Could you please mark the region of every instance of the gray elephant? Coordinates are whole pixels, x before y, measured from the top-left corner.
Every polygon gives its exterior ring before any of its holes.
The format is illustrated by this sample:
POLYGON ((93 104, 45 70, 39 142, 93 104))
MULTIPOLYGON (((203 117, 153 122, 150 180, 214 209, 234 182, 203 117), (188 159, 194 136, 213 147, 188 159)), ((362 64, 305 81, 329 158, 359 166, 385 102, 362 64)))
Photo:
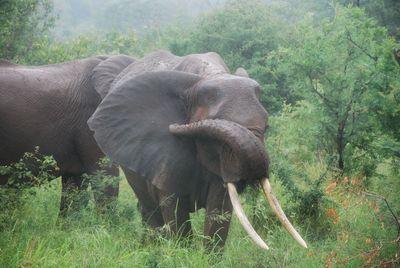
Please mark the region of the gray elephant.
POLYGON ((261 182, 269 201, 281 221, 298 242, 306 247, 305 243, 288 221, 272 192, 268 179, 268 160, 264 143, 264 133, 267 126, 267 114, 260 102, 260 87, 257 82, 249 78, 246 71, 240 68, 235 75, 230 74, 229 70, 219 55, 215 53, 197 54, 180 57, 164 51, 150 54, 139 60, 133 62, 122 71, 115 69, 125 65, 117 64, 119 58, 111 58, 95 68, 95 74, 101 78, 98 82, 102 87, 95 87, 103 98, 102 102, 88 121, 89 126, 94 132, 94 137, 104 153, 122 167, 128 180, 139 200, 143 221, 149 226, 155 228, 168 224, 172 231, 185 235, 191 234, 189 213, 201 208, 206 208, 204 235, 219 247, 224 245, 229 229, 232 206, 243 226, 257 244, 263 248, 268 248, 255 231, 247 219, 239 202, 237 191, 248 184, 261 182))
MULTIPOLYGON (((53 155, 60 169, 59 173, 62 177, 62 189, 61 212, 63 216, 71 207, 75 209, 81 205, 76 202, 77 192, 85 190, 87 183, 80 177, 84 173, 92 173, 98 168, 97 163, 104 155, 97 145, 90 130, 87 125, 87 121, 99 105, 101 98, 95 89, 100 90, 101 85, 97 81, 98 74, 94 69, 107 60, 107 56, 87 59, 53 65, 34 67, 15 65, 0 59, 0 165, 7 165, 17 161, 23 156, 24 152, 33 151, 39 145, 40 153, 46 155, 53 155)), ((92 184, 92 188, 99 186, 94 193, 96 203, 103 208, 118 197, 118 186, 110 184, 100 188, 100 184, 92 184)), ((113 61, 117 59, 121 69, 133 62, 133 58, 123 56, 113 57, 113 61)), ((7 185, 8 177, 0 175, 0 185, 7 185)), ((114 167, 107 171, 112 175, 118 175, 118 169, 114 167)))

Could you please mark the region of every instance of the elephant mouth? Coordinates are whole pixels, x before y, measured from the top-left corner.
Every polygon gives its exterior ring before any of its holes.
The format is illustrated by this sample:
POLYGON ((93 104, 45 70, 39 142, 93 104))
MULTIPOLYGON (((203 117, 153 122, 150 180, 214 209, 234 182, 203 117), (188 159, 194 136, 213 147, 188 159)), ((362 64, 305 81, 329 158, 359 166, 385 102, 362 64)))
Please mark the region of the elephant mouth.
POLYGON ((255 243, 263 249, 270 249, 267 245, 257 233, 246 216, 240 202, 237 190, 237 185, 243 177, 253 181, 259 181, 267 199, 274 212, 282 224, 297 242, 302 246, 307 248, 306 243, 288 220, 272 190, 271 186, 268 179, 268 160, 264 145, 250 130, 234 122, 218 119, 208 119, 181 125, 175 124, 169 126, 169 130, 173 134, 181 136, 191 136, 197 138, 207 138, 215 139, 223 143, 222 152, 220 155, 221 175, 226 184, 233 208, 242 226, 255 243))
POLYGON ((264 144, 248 129, 235 122, 219 119, 208 119, 182 125, 174 124, 169 127, 170 132, 176 135, 194 137, 198 139, 209 139, 217 141, 221 144, 221 150, 219 158, 220 164, 220 173, 225 182, 238 182, 242 179, 246 179, 247 181, 260 179, 262 177, 266 177, 268 172, 268 162, 264 144))

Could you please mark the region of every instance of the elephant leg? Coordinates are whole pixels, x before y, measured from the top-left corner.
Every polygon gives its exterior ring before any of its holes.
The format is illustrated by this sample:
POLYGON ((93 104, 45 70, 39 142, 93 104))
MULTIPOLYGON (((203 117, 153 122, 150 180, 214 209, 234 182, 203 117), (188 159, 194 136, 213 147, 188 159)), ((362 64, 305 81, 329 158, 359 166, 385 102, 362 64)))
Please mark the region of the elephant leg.
POLYGON ((149 185, 146 180, 133 172, 127 169, 123 168, 124 173, 128 182, 132 188, 135 194, 138 199, 138 207, 141 213, 142 217, 142 221, 144 225, 154 229, 162 227, 164 225, 164 221, 155 195, 152 195, 153 186, 149 185))
POLYGON ((89 199, 88 192, 87 194, 86 190, 88 186, 88 182, 82 179, 81 176, 77 175, 64 174, 62 177, 62 188, 60 208, 60 216, 66 216, 69 211, 75 211, 82 207, 86 207, 88 203, 89 199))
POLYGON ((205 238, 204 242, 205 246, 208 250, 221 250, 223 247, 227 238, 228 232, 229 230, 232 212, 232 205, 230 201, 228 193, 226 189, 221 182, 214 181, 210 184, 207 197, 205 222, 204 227, 204 232, 205 238))
POLYGON ((96 176, 90 176, 90 183, 93 194, 96 207, 100 210, 108 209, 112 211, 115 207, 119 192, 119 182, 120 181, 113 179, 119 175, 119 170, 117 166, 102 162, 102 158, 104 158, 104 154, 102 153, 95 140, 92 133, 85 127, 75 135, 75 144, 81 164, 82 164, 84 173, 96 176), (105 171, 100 174, 98 172, 100 171, 105 171))
POLYGON ((159 190, 158 193, 160 210, 165 223, 169 226, 169 230, 170 230, 172 234, 177 234, 184 237, 189 237, 192 233, 190 218, 189 211, 190 213, 190 200, 188 196, 182 196, 180 197, 175 194, 167 193, 159 190))
POLYGON ((106 169, 106 177, 104 181, 91 181, 91 187, 93 192, 95 203, 98 209, 102 210, 107 209, 113 210, 115 207, 119 192, 119 181, 113 179, 119 175, 119 171, 117 167, 113 166, 110 168, 106 169))

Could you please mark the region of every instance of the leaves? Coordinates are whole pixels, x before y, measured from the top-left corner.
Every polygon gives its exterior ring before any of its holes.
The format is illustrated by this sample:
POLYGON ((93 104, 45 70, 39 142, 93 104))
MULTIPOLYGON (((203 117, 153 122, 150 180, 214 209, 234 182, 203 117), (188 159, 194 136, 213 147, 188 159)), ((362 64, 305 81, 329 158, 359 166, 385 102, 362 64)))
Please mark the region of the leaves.
POLYGON ((5 0, 0 2, 0 58, 13 59, 18 55, 22 55, 31 51, 37 42, 38 42, 50 31, 48 30, 54 26, 55 18, 52 12, 53 10, 53 2, 50 0, 5 0))
MULTIPOLYGON (((269 73, 273 73, 280 83, 273 81, 283 89, 290 88, 289 95, 300 96, 315 106, 316 111, 320 116, 320 124, 325 133, 324 138, 328 144, 327 151, 338 159, 338 168, 349 173, 355 165, 351 164, 350 158, 356 148, 365 152, 365 158, 372 159, 365 168, 365 175, 370 175, 375 168, 372 164, 377 155, 366 149, 367 144, 373 142, 371 129, 376 127, 379 121, 371 112, 371 107, 380 115, 386 108, 382 105, 377 106, 377 101, 383 101, 381 94, 384 88, 393 94, 397 90, 399 71, 394 66, 395 62, 387 60, 391 55, 395 44, 383 28, 377 26, 374 20, 366 16, 362 10, 354 8, 343 8, 337 5, 334 19, 323 21, 321 27, 313 27, 311 19, 306 19, 297 26, 294 39, 298 41, 292 45, 269 54, 269 73), (349 165, 349 169, 345 169, 344 161, 349 165), (352 151, 345 149, 351 145, 352 151)), ((396 111, 400 107, 399 103, 392 102, 391 111, 396 111)), ((387 99, 394 99, 385 93, 387 99)))

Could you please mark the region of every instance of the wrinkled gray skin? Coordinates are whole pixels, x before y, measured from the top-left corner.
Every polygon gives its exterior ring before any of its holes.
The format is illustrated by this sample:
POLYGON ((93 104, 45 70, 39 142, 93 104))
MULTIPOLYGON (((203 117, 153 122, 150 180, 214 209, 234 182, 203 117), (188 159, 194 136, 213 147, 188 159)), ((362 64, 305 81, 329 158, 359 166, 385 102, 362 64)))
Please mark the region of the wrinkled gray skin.
POLYGON ((189 213, 201 208, 206 208, 204 235, 213 239, 207 241, 220 247, 224 245, 229 229, 232 206, 225 186, 225 182, 234 182, 240 188, 249 183, 256 182, 268 174, 268 163, 264 143, 264 133, 267 126, 267 113, 259 102, 260 88, 258 83, 248 77, 246 71, 240 68, 237 75, 232 75, 220 57, 215 53, 200 54, 178 57, 168 52, 156 52, 132 63, 115 78, 109 91, 88 123, 90 127, 95 133, 96 140, 106 155, 122 166, 128 180, 139 200, 143 221, 149 226, 155 228, 168 224, 173 232, 180 232, 184 235, 191 235, 191 230, 189 213), (174 124, 182 125, 198 121, 198 125, 191 125, 177 129, 169 125, 174 124))
MULTIPOLYGON (((96 161, 105 154, 122 167, 130 184, 138 198, 144 223, 154 228, 168 224, 173 232, 190 235, 189 213, 201 208, 206 208, 204 234, 220 247, 224 245, 229 229, 232 206, 225 186, 226 182, 234 182, 240 190, 247 184, 256 182, 268 174, 268 161, 264 146, 264 134, 267 124, 267 113, 259 102, 260 88, 256 82, 248 77, 245 69, 239 69, 236 76, 231 74, 221 58, 215 53, 200 54, 178 57, 168 52, 157 52, 136 60, 126 56, 98 57, 63 64, 38 67, 13 66, 3 62, 0 70, 0 163, 9 163, 18 159, 24 152, 39 144, 42 154, 53 154, 59 164, 63 178, 63 192, 68 191, 70 185, 83 189, 79 175, 96 169, 96 161)), ((115 197, 116 189, 110 189, 108 197, 115 197)))
MULTIPOLYGON (((0 59, 0 165, 7 165, 17 161, 22 157, 24 152, 33 151, 35 146, 39 146, 41 155, 53 155, 58 164, 62 178, 62 190, 61 213, 65 214, 69 208, 77 208, 81 205, 74 202, 76 191, 84 191, 87 187, 87 183, 83 182, 81 177, 83 173, 91 173, 97 169, 97 161, 104 155, 97 145, 87 125, 88 118, 93 114, 102 99, 94 88, 92 80, 94 68, 106 60, 106 56, 53 65, 33 67, 15 65, 0 59)), ((118 194, 118 187, 107 185, 103 188, 95 188, 99 185, 93 184, 96 204, 102 207, 115 200, 118 194)), ((128 65, 133 59, 126 57, 120 57, 120 64, 128 65)), ((8 182, 6 176, 0 177, 0 185, 4 185, 8 182)), ((118 169, 112 168, 108 172, 113 175, 118 175, 118 169)), ((85 202, 88 200, 79 200, 85 202)))

